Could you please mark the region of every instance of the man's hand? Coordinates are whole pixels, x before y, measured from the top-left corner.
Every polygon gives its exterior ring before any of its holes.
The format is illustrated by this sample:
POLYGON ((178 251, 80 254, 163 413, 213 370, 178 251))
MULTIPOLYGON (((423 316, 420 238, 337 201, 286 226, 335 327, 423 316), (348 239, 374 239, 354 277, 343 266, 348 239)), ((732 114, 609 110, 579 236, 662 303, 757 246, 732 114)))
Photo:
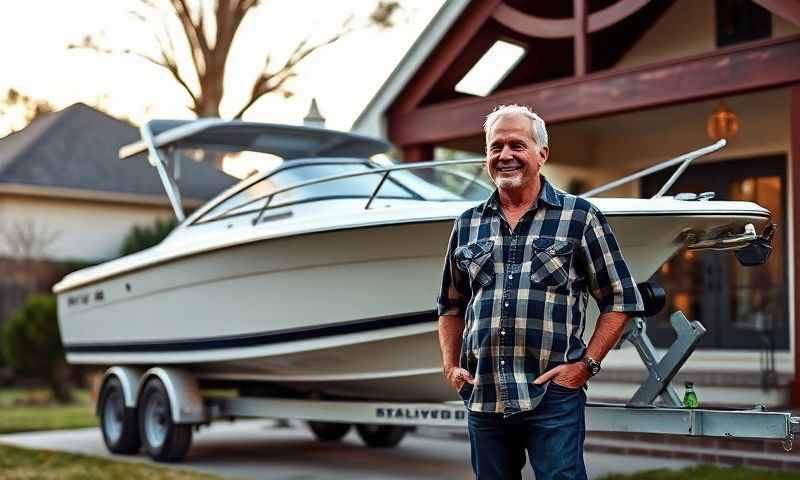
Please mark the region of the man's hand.
POLYGON ((574 389, 581 388, 587 381, 590 377, 589 370, 582 360, 577 362, 562 364, 544 373, 534 380, 534 384, 540 385, 551 380, 561 386, 574 389))
POLYGON ((453 366, 445 369, 445 377, 450 384, 455 390, 460 391, 466 383, 475 384, 475 379, 470 375, 468 371, 457 366, 453 366))

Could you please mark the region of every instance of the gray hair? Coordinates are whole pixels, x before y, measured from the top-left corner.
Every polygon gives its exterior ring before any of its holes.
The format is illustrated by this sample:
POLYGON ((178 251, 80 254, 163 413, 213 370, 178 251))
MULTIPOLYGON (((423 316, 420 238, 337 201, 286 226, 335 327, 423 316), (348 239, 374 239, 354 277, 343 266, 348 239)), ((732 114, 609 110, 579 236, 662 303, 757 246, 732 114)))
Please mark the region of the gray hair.
POLYGON ((488 114, 484 123, 484 128, 487 146, 488 146, 491 129, 499 119, 510 116, 522 116, 529 119, 531 123, 530 134, 532 139, 540 146, 548 146, 548 135, 544 120, 526 106, 522 105, 513 104, 511 105, 501 105, 497 107, 489 114, 488 114))

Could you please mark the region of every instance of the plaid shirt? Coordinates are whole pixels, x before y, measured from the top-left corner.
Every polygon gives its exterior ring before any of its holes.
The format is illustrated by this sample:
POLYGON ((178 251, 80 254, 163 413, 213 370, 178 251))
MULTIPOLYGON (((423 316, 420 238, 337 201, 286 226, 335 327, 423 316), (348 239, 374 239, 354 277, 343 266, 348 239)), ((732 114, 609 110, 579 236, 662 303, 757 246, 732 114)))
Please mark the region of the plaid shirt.
POLYGON ((605 216, 586 200, 556 190, 542 177, 540 197, 521 218, 513 231, 502 215, 496 191, 487 201, 464 212, 456 221, 450 238, 438 300, 438 315, 459 315, 465 321, 460 364, 476 378, 475 387, 467 383, 459 393, 471 411, 511 414, 535 409, 548 385, 534 385, 532 381, 542 373, 560 364, 580 360, 586 351, 582 337, 585 326, 585 314, 589 292, 596 300, 601 312, 638 312, 643 310, 642 300, 605 216))

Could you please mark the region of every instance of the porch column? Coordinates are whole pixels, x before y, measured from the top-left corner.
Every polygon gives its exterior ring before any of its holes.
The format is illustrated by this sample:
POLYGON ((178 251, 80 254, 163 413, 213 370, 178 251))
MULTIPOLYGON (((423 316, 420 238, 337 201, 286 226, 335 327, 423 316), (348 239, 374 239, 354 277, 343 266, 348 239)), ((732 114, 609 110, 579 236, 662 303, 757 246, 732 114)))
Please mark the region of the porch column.
POLYGON ((411 163, 425 161, 430 161, 434 159, 434 146, 431 144, 418 144, 416 145, 408 145, 402 147, 403 161, 407 163, 411 163))
POLYGON ((794 327, 794 381, 792 387, 792 406, 800 406, 800 323, 798 319, 800 315, 800 292, 796 291, 800 283, 800 249, 797 242, 800 237, 800 84, 795 84, 789 88, 790 102, 790 133, 789 137, 791 166, 791 198, 793 225, 791 236, 791 241, 794 246, 793 256, 794 274, 794 313, 793 317, 794 327))

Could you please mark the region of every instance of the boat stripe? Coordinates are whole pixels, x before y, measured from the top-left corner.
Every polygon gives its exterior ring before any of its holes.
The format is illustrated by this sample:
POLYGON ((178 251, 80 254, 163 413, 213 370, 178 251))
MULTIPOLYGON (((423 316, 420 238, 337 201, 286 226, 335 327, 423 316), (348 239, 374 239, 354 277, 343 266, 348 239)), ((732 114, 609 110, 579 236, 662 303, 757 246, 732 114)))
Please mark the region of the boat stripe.
POLYGON ((429 322, 435 322, 437 318, 435 310, 407 315, 358 320, 321 326, 307 327, 255 334, 180 340, 172 340, 148 342, 122 343, 81 343, 67 344, 63 347, 66 353, 133 353, 148 352, 197 351, 259 346, 285 342, 314 339, 412 325, 429 322))

